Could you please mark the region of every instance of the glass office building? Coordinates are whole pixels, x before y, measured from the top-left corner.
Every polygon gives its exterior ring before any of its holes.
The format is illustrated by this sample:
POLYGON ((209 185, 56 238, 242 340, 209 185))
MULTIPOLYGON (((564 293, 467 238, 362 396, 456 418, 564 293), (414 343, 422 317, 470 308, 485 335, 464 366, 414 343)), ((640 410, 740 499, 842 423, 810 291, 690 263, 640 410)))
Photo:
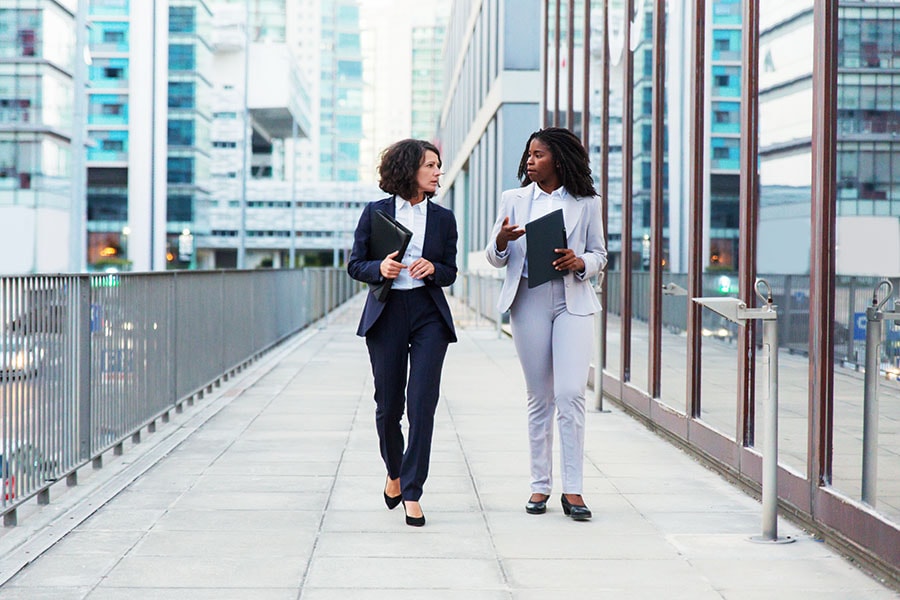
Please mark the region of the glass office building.
POLYGON ((68 270, 68 247, 72 176, 73 101, 75 58, 75 1, 6 0, 0 4, 0 220, 2 231, 0 238, 0 271, 7 273, 29 273, 68 270))
POLYGON ((210 101, 212 52, 211 48, 212 14, 204 0, 170 0, 169 5, 168 116, 167 138, 166 259, 168 268, 188 268, 197 265, 193 241, 197 233, 195 216, 197 207, 208 204, 210 195, 208 187, 211 155, 210 129, 212 117, 210 101))
POLYGON ((320 54, 319 111, 319 181, 353 182, 360 180, 360 141, 363 133, 362 116, 363 81, 358 0, 322 0, 321 11, 322 18, 320 54))

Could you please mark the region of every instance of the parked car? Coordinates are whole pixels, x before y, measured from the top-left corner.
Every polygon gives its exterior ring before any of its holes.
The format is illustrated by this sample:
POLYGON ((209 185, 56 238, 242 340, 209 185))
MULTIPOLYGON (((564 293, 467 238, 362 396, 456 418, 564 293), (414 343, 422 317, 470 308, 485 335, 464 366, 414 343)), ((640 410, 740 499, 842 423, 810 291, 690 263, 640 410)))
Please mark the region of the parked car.
POLYGON ((31 376, 35 375, 45 353, 36 342, 24 337, 17 337, 9 338, 0 334, 0 381, 31 376))

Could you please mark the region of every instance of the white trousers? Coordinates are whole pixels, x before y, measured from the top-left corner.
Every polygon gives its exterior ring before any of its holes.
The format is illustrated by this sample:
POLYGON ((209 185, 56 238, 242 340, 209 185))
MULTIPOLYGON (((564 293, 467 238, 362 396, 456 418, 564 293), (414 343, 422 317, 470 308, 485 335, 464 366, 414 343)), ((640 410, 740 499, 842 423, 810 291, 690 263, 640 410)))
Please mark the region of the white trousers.
POLYGON ((593 346, 593 315, 581 316, 570 314, 566 308, 563 280, 554 280, 532 289, 527 288, 527 279, 522 278, 509 314, 514 342, 526 381, 528 420, 531 462, 531 493, 550 494, 552 490, 553 418, 556 414, 559 429, 563 494, 581 494, 583 486, 585 395, 593 346))

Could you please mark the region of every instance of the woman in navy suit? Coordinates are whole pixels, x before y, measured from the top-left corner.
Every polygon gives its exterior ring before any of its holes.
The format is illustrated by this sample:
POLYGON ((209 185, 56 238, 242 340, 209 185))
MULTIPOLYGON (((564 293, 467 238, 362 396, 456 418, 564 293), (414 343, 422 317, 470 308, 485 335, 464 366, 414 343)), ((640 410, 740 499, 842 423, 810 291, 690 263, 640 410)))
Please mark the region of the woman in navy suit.
POLYGON ((602 309, 589 279, 600 273, 607 261, 601 213, 601 201, 594 189, 587 152, 574 134, 563 128, 547 128, 533 133, 526 144, 517 173, 523 187, 503 192, 498 216, 486 248, 486 259, 495 267, 507 267, 498 305, 500 312, 509 310, 513 338, 526 381, 532 493, 525 507, 529 514, 544 514, 552 486, 553 419, 556 414, 560 439, 562 478, 562 507, 565 514, 575 520, 588 520, 592 515, 582 497, 585 406, 585 394, 593 345, 593 314, 602 309), (563 278, 551 280, 533 288, 528 287, 525 224, 558 209, 562 209, 568 248, 555 249, 559 257, 552 264, 558 270, 568 271, 563 278))
POLYGON ((442 288, 451 285, 456 279, 457 226, 453 212, 432 202, 439 184, 442 165, 439 151, 431 142, 407 139, 393 144, 383 152, 379 168, 379 187, 392 196, 369 204, 364 209, 356 229, 348 270, 351 277, 374 286, 387 282, 392 286, 385 302, 379 301, 370 288, 357 333, 366 338, 374 379, 376 410, 375 418, 381 453, 387 472, 383 498, 389 510, 403 502, 408 526, 423 526, 426 520, 419 502, 428 473, 435 411, 438 401, 442 366, 449 343, 457 341, 451 313, 442 288), (369 256, 373 211, 386 212, 414 233, 405 255, 369 256), (405 408, 409 425, 408 439, 405 447, 401 424, 405 408))

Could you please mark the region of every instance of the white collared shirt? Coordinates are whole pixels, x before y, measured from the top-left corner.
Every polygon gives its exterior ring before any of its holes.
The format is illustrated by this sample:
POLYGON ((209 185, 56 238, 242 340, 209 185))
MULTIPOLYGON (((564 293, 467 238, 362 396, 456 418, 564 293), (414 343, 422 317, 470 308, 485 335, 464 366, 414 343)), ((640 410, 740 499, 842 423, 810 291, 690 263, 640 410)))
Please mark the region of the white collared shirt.
MULTIPOLYGON (((395 219, 414 233, 405 254, 400 262, 408 267, 422 256, 427 218, 428 198, 414 205, 405 199, 395 196, 395 219)), ((402 270, 392 285, 392 289, 398 289, 407 290, 426 285, 423 280, 411 278, 408 268, 402 270)))
MULTIPOLYGON (((529 222, 533 221, 548 214, 553 211, 562 208, 564 199, 568 197, 568 193, 565 188, 561 186, 549 194, 543 190, 536 184, 534 188, 529 218, 529 222)), ((524 264, 522 276, 527 278, 528 274, 528 262, 526 257, 524 264)))

